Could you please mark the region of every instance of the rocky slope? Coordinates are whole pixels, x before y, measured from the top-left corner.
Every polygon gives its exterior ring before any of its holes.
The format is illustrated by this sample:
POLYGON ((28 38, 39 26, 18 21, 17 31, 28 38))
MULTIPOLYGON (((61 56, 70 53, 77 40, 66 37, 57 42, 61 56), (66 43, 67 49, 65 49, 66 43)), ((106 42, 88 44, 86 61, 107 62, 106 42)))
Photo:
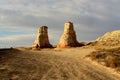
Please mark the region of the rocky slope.
POLYGON ((111 46, 120 46, 120 30, 116 30, 114 31, 105 33, 105 34, 94 41, 93 42, 94 45, 98 44, 97 45, 111 46))

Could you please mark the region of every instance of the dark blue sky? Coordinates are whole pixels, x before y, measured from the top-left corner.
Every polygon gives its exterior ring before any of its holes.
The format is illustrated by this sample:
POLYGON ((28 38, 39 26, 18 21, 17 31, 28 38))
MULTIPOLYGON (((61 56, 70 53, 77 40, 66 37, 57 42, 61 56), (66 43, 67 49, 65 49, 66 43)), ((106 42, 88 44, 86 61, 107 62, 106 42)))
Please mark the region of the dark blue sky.
POLYGON ((89 41, 93 40, 102 35, 106 32, 115 30, 120 29, 120 0, 59 0, 61 1, 57 0, 0 0, 0 47, 9 47, 14 46, 12 47, 19 46, 28 46, 32 45, 35 39, 37 34, 37 30, 39 27, 40 26, 44 25, 48 26, 49 30, 49 38, 51 43, 56 44, 60 41, 59 40, 64 28, 64 23, 68 21, 70 21, 74 23, 74 25, 76 32, 78 41, 89 41))

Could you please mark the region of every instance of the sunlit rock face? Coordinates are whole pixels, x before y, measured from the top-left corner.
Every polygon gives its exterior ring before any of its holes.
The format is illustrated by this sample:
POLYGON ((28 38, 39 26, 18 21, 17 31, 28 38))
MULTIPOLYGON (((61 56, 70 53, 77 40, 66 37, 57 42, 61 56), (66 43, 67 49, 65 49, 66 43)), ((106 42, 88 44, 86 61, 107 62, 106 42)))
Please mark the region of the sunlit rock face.
POLYGON ((48 34, 48 27, 47 26, 43 26, 39 28, 38 31, 37 37, 32 47, 32 49, 46 48, 51 48, 52 46, 49 41, 48 34))
POLYGON ((64 25, 64 31, 60 39, 60 41, 58 45, 57 44, 57 48, 61 48, 72 47, 76 47, 80 45, 77 40, 76 37, 76 35, 73 24, 72 22, 66 22, 64 25))
POLYGON ((109 32, 106 33, 102 36, 98 38, 94 41, 93 40, 94 45, 98 45, 111 46, 120 46, 120 30, 117 30, 109 32))

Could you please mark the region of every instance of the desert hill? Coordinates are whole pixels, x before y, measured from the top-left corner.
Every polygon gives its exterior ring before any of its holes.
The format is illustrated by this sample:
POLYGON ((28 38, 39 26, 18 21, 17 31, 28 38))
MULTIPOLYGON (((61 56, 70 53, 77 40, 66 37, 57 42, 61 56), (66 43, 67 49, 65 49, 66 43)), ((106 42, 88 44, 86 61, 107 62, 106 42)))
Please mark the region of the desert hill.
POLYGON ((97 45, 110 46, 120 46, 120 30, 116 30, 114 31, 108 32, 106 33, 102 36, 98 38, 92 42, 92 45, 97 45))
POLYGON ((120 30, 116 30, 114 31, 105 33, 105 34, 97 39, 90 43, 90 45, 95 46, 93 47, 97 49, 97 50, 93 52, 86 56, 88 57, 92 59, 92 60, 97 62, 103 65, 114 69, 119 72, 120 70, 120 30))

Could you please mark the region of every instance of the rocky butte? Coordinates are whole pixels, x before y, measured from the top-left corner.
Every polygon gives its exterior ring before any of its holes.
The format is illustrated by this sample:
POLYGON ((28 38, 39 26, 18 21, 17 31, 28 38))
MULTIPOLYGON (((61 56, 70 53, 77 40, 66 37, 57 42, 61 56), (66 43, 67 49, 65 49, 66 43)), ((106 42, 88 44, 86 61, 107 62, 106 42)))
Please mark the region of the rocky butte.
POLYGON ((58 45, 57 44, 57 48, 62 48, 71 47, 75 47, 80 46, 80 45, 76 38, 76 35, 73 24, 72 22, 66 22, 64 25, 64 31, 60 39, 60 41, 58 45))
POLYGON ((52 46, 49 41, 48 34, 48 27, 47 26, 43 26, 39 28, 38 31, 37 37, 32 47, 33 51, 34 49, 45 48, 52 48, 52 46))

